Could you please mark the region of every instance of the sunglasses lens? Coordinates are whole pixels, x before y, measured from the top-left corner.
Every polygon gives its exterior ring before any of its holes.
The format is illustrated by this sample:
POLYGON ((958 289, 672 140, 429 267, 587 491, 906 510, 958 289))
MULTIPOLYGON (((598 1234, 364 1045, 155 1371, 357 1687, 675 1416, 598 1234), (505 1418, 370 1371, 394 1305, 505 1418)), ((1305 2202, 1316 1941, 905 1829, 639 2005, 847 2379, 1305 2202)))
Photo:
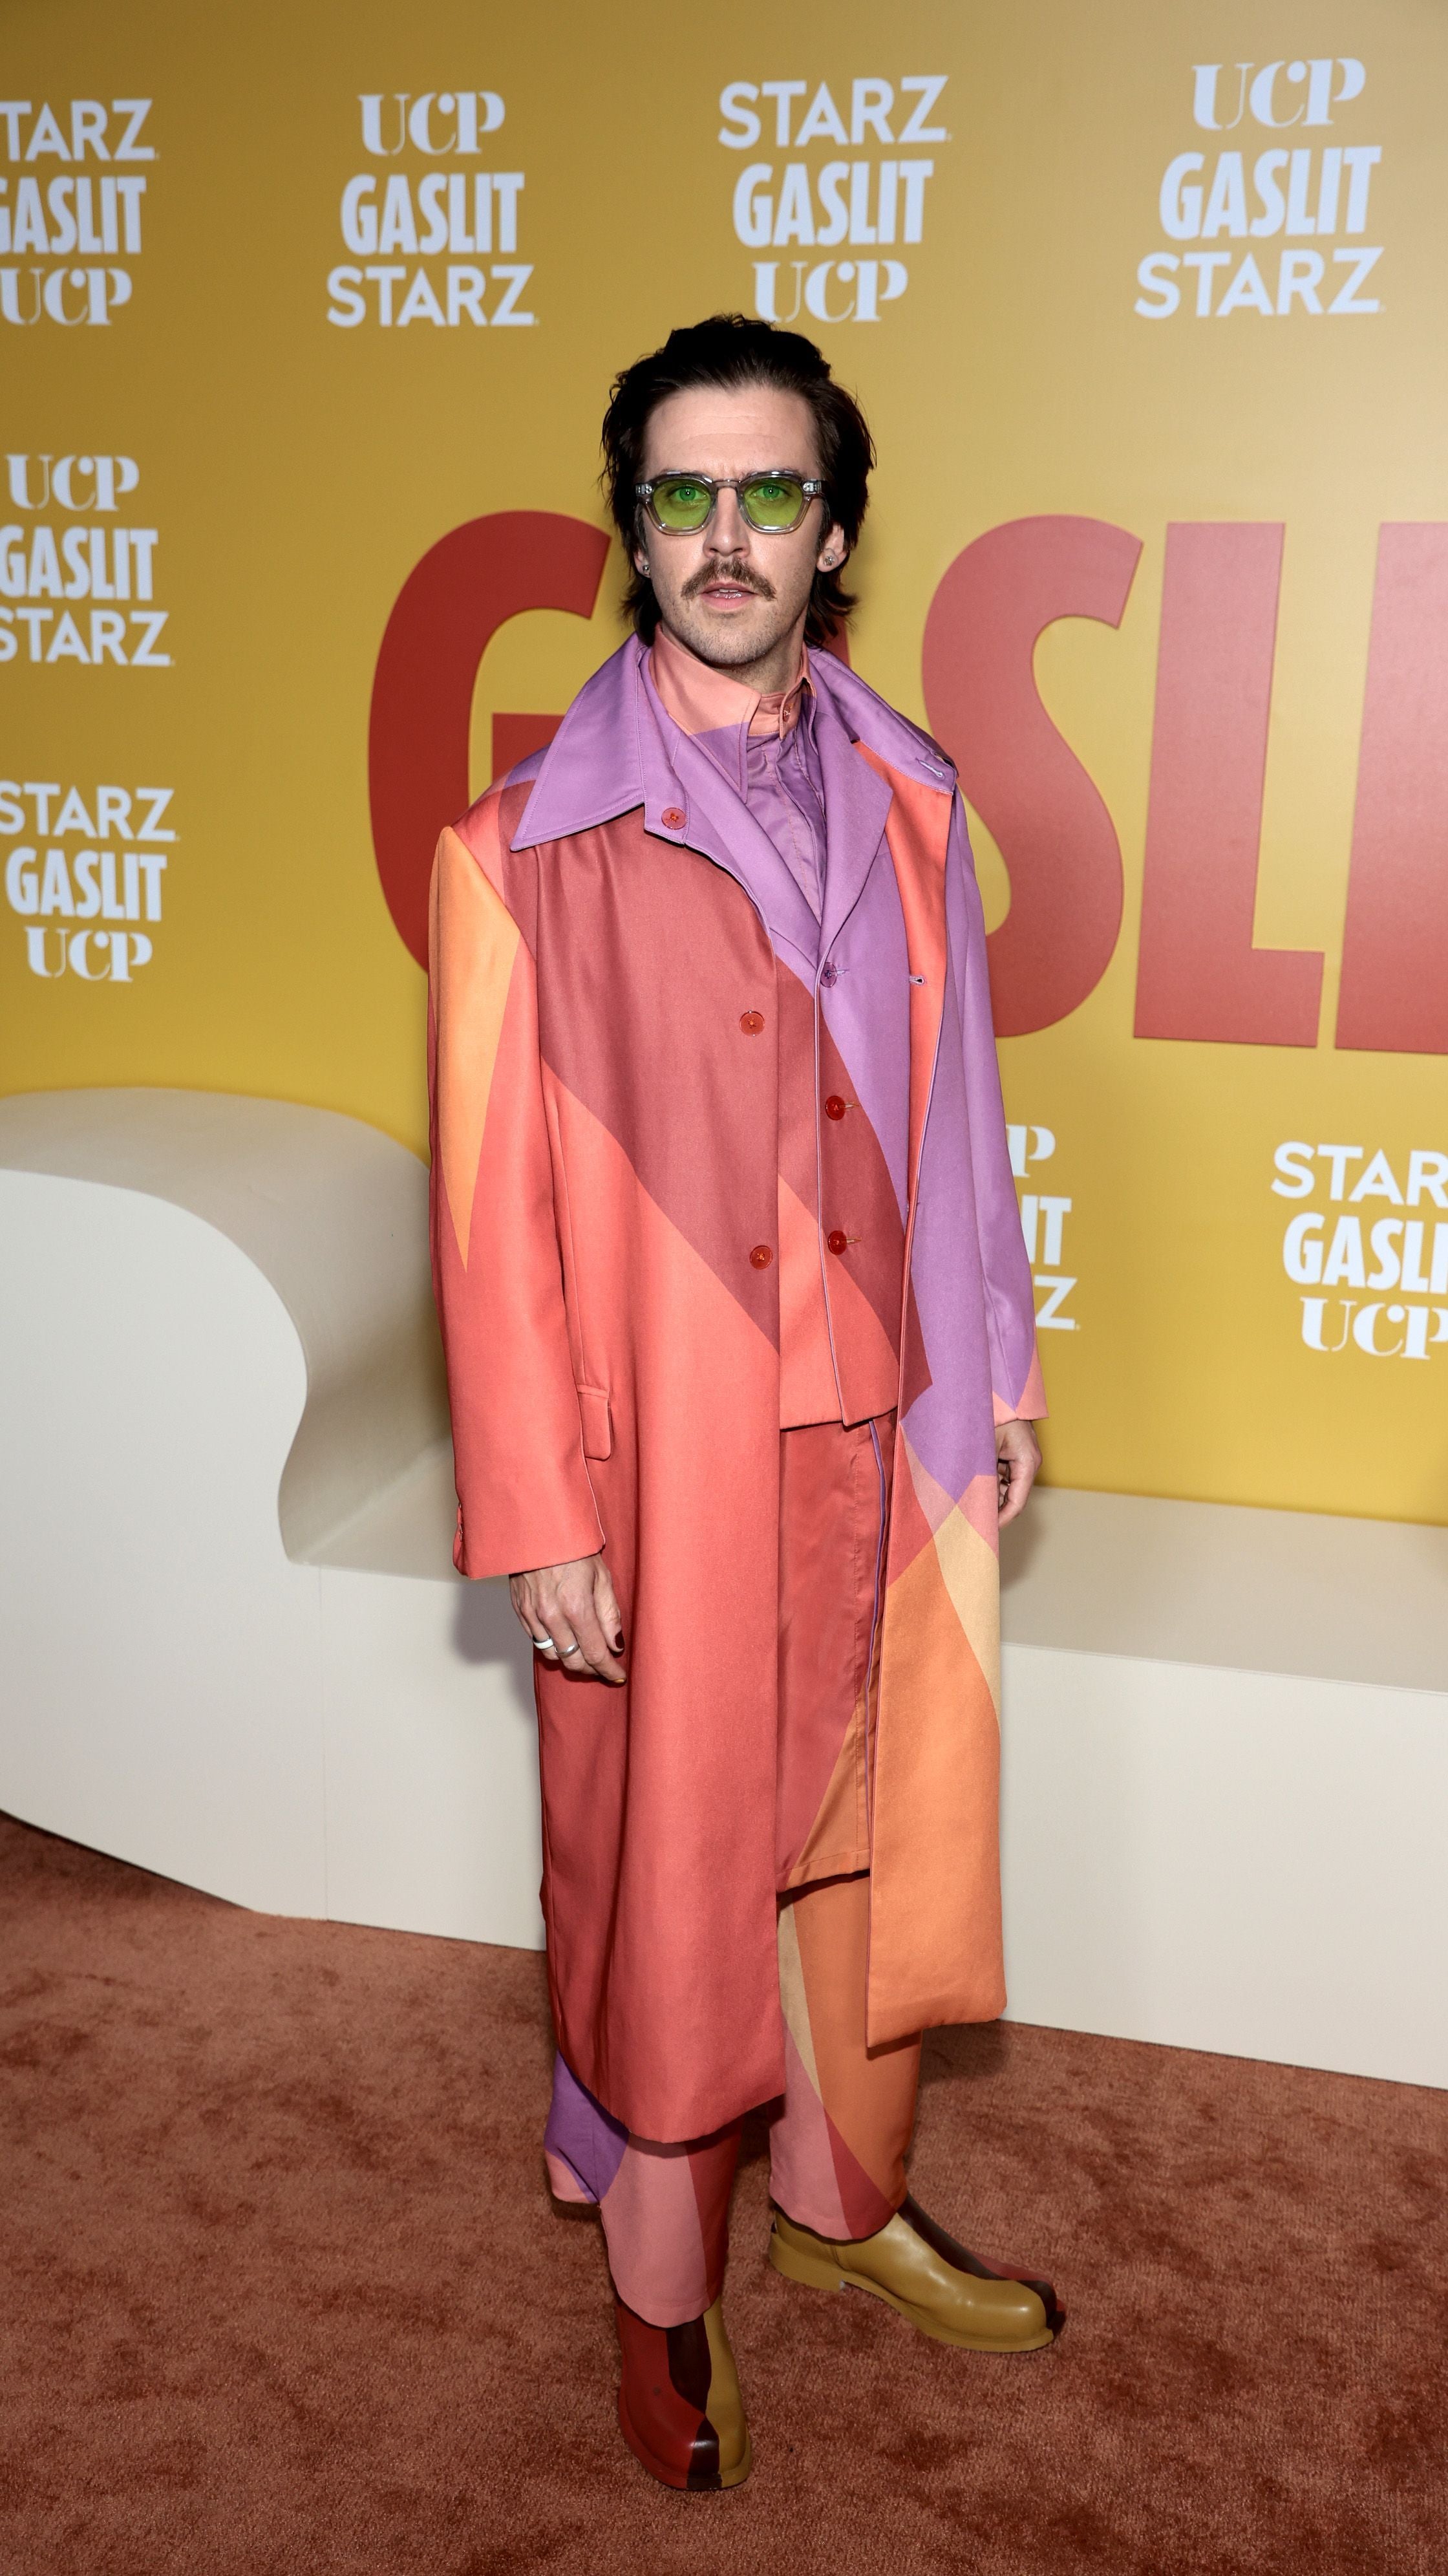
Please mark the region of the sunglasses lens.
POLYGON ((660 525, 666 529, 683 532, 700 530, 709 518, 713 504, 713 494, 708 484, 700 480, 679 476, 657 481, 654 486, 651 506, 660 525))
POLYGON ((744 514, 752 526, 761 531, 784 532, 796 526, 803 514, 807 498, 799 478, 788 475, 769 475, 750 480, 739 494, 744 514))

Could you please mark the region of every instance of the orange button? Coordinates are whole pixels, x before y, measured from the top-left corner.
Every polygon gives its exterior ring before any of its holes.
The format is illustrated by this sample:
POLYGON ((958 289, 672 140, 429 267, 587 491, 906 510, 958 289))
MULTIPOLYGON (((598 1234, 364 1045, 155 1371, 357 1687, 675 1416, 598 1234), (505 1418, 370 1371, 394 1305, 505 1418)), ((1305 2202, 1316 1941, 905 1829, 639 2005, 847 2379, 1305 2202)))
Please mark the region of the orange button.
POLYGON ((765 1025, 764 1016, 760 1011, 750 1009, 740 1015, 739 1025, 742 1032, 752 1036, 763 1032, 765 1025))
POLYGON ((668 829, 681 829, 685 822, 685 815, 682 809, 672 806, 662 810, 660 818, 662 825, 668 829))
POLYGON ((827 1237, 828 1248, 832 1254, 841 1255, 847 1250, 848 1238, 842 1230, 836 1229, 830 1232, 827 1237))
POLYGON ((824 1107, 827 1117, 833 1121, 842 1120, 846 1113, 847 1104, 844 1099, 837 1095, 830 1095, 825 1099, 824 1107))
MULTIPOLYGON (((757 1269, 763 1270, 772 1264, 773 1254, 769 1246, 761 1244, 752 1248, 749 1257, 751 1264, 757 1269)), ((843 1236, 840 1241, 843 1245, 843 1236)))

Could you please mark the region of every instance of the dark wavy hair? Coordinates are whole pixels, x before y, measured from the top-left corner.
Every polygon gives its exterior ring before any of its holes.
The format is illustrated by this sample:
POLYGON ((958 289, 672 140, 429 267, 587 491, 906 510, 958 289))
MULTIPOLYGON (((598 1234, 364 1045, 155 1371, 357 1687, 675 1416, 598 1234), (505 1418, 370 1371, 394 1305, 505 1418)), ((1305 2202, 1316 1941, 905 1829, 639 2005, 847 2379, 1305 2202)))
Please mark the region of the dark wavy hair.
MULTIPOLYGON (((757 384, 801 395, 813 414, 818 444, 825 524, 836 523, 852 551, 867 508, 868 478, 876 457, 868 426, 854 398, 835 382, 823 353, 804 336, 739 314, 720 314, 672 332, 663 347, 637 360, 616 377, 602 428, 603 486, 629 562, 630 581, 623 608, 643 641, 652 641, 661 616, 652 585, 633 562, 641 518, 634 488, 642 478, 647 423, 658 404, 679 391, 706 386, 729 390, 757 384)), ((816 572, 806 617, 806 640, 818 647, 844 625, 856 603, 837 572, 816 572)))

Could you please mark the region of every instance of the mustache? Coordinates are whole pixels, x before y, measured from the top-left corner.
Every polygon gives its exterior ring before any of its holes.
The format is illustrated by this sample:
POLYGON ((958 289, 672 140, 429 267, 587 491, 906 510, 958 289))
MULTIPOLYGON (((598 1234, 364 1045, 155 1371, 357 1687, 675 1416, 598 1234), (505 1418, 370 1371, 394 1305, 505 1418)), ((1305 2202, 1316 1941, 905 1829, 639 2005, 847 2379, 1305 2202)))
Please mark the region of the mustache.
POLYGON ((766 599, 772 599, 775 595, 773 587, 742 558, 731 561, 721 560, 700 569, 684 586, 683 597, 688 598, 697 596, 714 583, 724 581, 749 590, 766 599))

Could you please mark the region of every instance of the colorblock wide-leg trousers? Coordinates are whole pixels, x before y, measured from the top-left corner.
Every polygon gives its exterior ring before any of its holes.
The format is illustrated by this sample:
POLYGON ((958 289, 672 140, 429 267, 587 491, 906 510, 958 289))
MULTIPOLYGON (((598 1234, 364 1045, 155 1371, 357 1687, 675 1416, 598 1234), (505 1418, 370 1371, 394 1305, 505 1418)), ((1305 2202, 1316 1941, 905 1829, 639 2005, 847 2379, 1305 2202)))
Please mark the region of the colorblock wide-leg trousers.
MULTIPOLYGON (((796 2222, 834 2239, 865 2237, 883 2227, 906 2196, 904 2161, 913 2130, 920 2059, 919 2038, 869 2050, 865 2039, 869 1887, 872 1710, 894 1423, 892 1414, 861 1426, 817 1425, 781 1432, 781 1509, 777 1931, 786 2052, 785 2095, 769 2107, 772 2198, 796 2222)), ((550 2181, 557 2196, 599 2205, 617 2294, 641 2317, 660 2328, 698 2317, 720 2293, 727 2251, 728 2209, 742 2130, 737 2122, 705 2139, 665 2143, 634 2137, 604 2111, 559 2058, 545 2144, 550 2181)))

